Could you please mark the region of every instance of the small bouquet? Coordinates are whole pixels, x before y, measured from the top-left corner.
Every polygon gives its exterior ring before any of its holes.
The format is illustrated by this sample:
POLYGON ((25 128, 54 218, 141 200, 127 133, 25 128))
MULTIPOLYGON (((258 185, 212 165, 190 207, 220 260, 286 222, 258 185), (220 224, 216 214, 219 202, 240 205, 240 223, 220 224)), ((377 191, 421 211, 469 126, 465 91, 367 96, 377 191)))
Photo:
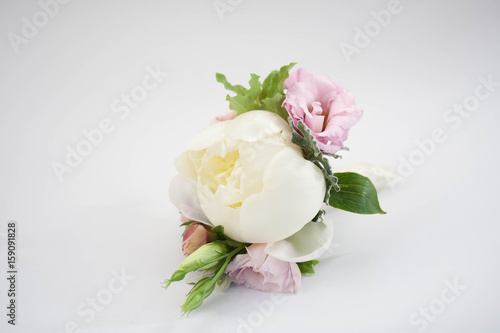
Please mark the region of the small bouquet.
POLYGON ((187 150, 174 161, 179 174, 172 180, 169 193, 171 202, 181 211, 181 220, 184 227, 182 249, 186 258, 170 278, 164 281, 165 289, 173 282, 187 278, 195 283, 181 309, 185 314, 199 307, 218 285, 223 291, 232 283, 268 292, 296 292, 301 288, 301 274, 313 274, 317 260, 330 246, 333 235, 332 223, 325 218, 325 205, 347 211, 362 214, 386 213, 380 208, 375 187, 367 177, 352 172, 334 173, 330 163, 339 158, 350 129, 361 118, 363 111, 357 108, 352 94, 327 76, 307 73, 303 68, 290 73, 292 63, 270 73, 261 83, 259 75, 251 74, 249 88, 230 84, 224 75, 216 74, 217 81, 234 94, 227 96, 230 111, 194 137, 187 150))

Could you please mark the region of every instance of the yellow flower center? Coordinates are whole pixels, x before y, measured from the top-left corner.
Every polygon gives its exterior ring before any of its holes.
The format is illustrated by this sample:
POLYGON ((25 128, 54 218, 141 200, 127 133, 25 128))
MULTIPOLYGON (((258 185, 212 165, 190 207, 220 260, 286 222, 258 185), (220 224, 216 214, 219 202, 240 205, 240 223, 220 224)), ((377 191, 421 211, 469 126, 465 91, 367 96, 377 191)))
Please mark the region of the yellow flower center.
MULTIPOLYGON (((234 166, 239 164, 239 150, 234 151, 230 152, 223 157, 215 155, 204 159, 198 173, 201 184, 205 185, 215 194, 220 185, 225 186, 238 175, 233 175, 234 166)), ((235 204, 231 206, 238 205, 239 204, 235 204)))

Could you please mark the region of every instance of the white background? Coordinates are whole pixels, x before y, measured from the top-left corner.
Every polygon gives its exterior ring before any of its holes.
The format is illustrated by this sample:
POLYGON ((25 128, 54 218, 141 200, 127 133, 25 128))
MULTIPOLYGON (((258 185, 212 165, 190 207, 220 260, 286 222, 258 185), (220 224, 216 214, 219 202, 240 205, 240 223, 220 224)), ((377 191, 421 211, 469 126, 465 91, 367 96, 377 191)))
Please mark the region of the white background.
POLYGON ((8 35, 23 36, 22 27, 42 10, 37 1, 2 1, 0 5, 0 229, 1 233, 0 331, 10 332, 302 332, 306 329, 322 332, 500 332, 500 287, 498 203, 499 176, 498 138, 500 91, 498 84, 460 124, 443 118, 454 105, 472 101, 481 76, 500 83, 500 5, 494 1, 455 1, 403 0, 385 28, 379 25, 370 13, 388 9, 387 1, 231 1, 230 9, 219 16, 212 1, 74 1, 58 8, 34 33, 15 48, 8 35), (168 199, 168 183, 174 175, 173 159, 184 150, 191 137, 228 108, 223 87, 215 81, 215 72, 225 73, 232 82, 245 84, 251 72, 263 75, 293 60, 311 72, 329 75, 352 91, 365 114, 346 143, 352 150, 344 155, 343 165, 367 162, 395 167, 412 156, 418 165, 389 190, 380 193, 381 206, 389 213, 384 216, 361 216, 338 211, 331 214, 335 228, 333 255, 321 262, 314 277, 303 277, 302 291, 271 304, 272 295, 234 286, 223 294, 215 292, 199 310, 181 318, 180 306, 190 286, 180 282, 164 291, 159 284, 181 263, 179 215, 168 199), (17 326, 7 325, 6 230, 10 219, 18 222, 18 269, 17 326), (81 131, 94 129, 107 117, 115 127, 60 183, 51 164, 65 162, 68 147, 75 149, 85 138, 81 131), (148 67, 170 73, 124 120, 112 111, 112 103, 141 84, 148 67), (77 307, 100 294, 115 280, 111 271, 124 269, 133 279, 94 316, 78 314, 77 307), (356 29, 372 29, 369 43, 348 59, 339 48, 342 43, 355 44, 356 29), (439 127, 447 138, 423 156, 415 141, 427 141, 439 127), (467 287, 451 303, 440 302, 441 294, 448 295, 446 280, 467 287), (439 314, 424 322, 418 312, 430 306, 439 314))

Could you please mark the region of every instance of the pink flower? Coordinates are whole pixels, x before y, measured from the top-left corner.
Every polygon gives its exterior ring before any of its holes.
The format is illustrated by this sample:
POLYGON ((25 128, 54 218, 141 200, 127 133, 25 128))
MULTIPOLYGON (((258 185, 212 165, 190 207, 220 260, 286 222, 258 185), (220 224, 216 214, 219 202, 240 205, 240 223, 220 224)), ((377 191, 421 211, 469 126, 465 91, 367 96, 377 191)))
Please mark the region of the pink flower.
POLYGON ((227 267, 227 271, 232 281, 238 284, 243 284, 247 287, 268 292, 295 292, 299 290, 301 285, 301 273, 296 263, 283 261, 270 256, 264 252, 266 244, 253 244, 247 248, 247 254, 237 255, 227 267))
POLYGON ((237 115, 237 112, 233 110, 228 110, 224 115, 218 116, 213 120, 212 120, 210 124, 212 125, 220 122, 234 119, 237 115))
MULTIPOLYGON (((186 226, 183 236, 182 249, 183 253, 186 257, 193 253, 197 249, 203 245, 212 241, 215 239, 214 233, 209 230, 207 226, 199 223, 194 223, 186 226)), ((181 217, 181 221, 187 222, 185 218, 181 217)))
POLYGON ((340 150, 343 146, 343 142, 347 139, 350 128, 357 123, 364 112, 356 107, 353 95, 340 85, 326 76, 315 74, 310 74, 301 68, 294 72, 285 80, 284 85, 287 91, 283 106, 292 118, 295 126, 300 119, 311 130, 317 141, 320 149, 327 153, 333 154, 340 150))

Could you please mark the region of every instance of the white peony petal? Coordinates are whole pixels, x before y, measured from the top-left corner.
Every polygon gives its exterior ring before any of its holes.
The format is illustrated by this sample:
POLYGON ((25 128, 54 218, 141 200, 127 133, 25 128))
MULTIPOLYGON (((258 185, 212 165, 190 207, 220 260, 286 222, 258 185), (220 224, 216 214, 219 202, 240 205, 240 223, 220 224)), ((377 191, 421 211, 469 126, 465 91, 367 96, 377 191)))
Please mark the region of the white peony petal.
POLYGON ((227 235, 240 241, 254 243, 267 243, 285 239, 298 231, 315 216, 322 206, 325 190, 324 176, 317 166, 303 158, 302 154, 293 147, 287 146, 274 155, 264 171, 262 192, 252 195, 243 202, 240 211, 239 230, 234 230, 234 234, 227 235))
POLYGON ((204 129, 199 133, 195 137, 188 146, 188 150, 202 150, 219 142, 224 140, 226 136, 226 129, 232 121, 224 121, 210 126, 204 129))
POLYGON ((195 181, 181 175, 178 175, 172 179, 169 190, 169 197, 171 201, 187 218, 204 223, 208 225, 212 225, 201 208, 197 192, 197 185, 195 181))
POLYGON ((215 145, 222 141, 227 137, 248 142, 253 142, 262 141, 271 137, 280 137, 285 141, 291 141, 291 132, 288 123, 279 116, 268 111, 258 110, 257 111, 247 112, 231 120, 217 123, 208 127, 203 130, 193 139, 188 147, 188 150, 202 150, 215 145))
POLYGON ((197 171, 192 161, 193 159, 198 160, 203 156, 203 152, 197 151, 186 151, 176 158, 174 162, 174 165, 181 175, 190 179, 195 180, 197 179, 197 171))
POLYGON ((241 165, 240 180, 240 190, 245 199, 251 195, 262 191, 262 185, 264 172, 269 162, 273 156, 286 146, 285 142, 277 141, 269 141, 260 146, 253 143, 242 143, 240 146, 239 153, 241 165))
POLYGON ((291 142, 291 132, 288 124, 284 119, 277 115, 268 111, 257 110, 255 111, 247 112, 231 120, 231 124, 227 127, 226 132, 229 137, 247 142, 252 142, 263 141, 272 137, 280 137, 285 141, 291 142))
POLYGON ((326 220, 323 222, 310 222, 307 224, 299 231, 293 235, 283 240, 267 244, 265 252, 271 256, 284 261, 295 262, 303 262, 318 258, 328 250, 333 238, 333 227, 331 221, 326 220))
MULTIPOLYGON (((218 199, 218 196, 214 196, 213 194, 207 186, 199 185, 198 188, 198 196, 200 204, 209 221, 213 221, 213 225, 224 225, 224 230, 227 235, 232 235, 232 231, 239 230, 239 214, 238 209, 232 208, 221 204, 218 199)), ((238 239, 232 238, 236 240, 238 239)))

